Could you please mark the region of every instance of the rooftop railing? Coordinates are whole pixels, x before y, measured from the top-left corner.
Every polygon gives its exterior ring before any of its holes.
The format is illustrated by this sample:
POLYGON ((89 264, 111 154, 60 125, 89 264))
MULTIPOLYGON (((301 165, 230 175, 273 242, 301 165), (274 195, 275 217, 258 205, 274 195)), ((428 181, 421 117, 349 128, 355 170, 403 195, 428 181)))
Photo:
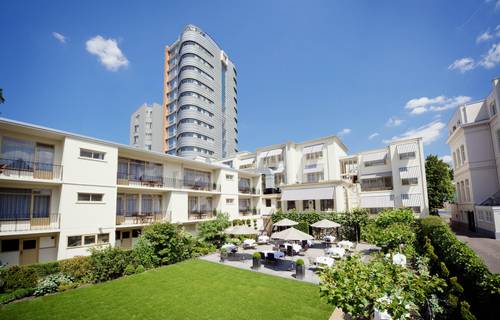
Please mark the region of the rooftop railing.
POLYGON ((23 178, 43 179, 52 180, 58 180, 62 179, 62 165, 47 163, 40 162, 28 161, 21 159, 14 159, 0 158, 0 176, 23 178))
POLYGON ((3 232, 30 231, 38 231, 55 230, 59 229, 60 225, 60 213, 42 214, 35 216, 31 216, 21 217, 14 215, 8 215, 0 212, 0 234, 3 232))

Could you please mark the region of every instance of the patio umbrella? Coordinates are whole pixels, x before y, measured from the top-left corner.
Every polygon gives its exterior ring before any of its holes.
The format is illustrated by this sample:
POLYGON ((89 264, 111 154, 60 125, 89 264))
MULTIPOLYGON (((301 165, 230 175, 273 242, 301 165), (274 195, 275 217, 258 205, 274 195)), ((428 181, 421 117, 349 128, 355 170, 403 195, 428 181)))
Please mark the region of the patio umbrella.
POLYGON ((229 234, 238 235, 257 235, 259 232, 253 228, 249 227, 245 225, 240 225, 231 227, 225 229, 225 233, 229 234))
POLYGON ((289 241, 297 241, 312 240, 313 238, 312 236, 308 234, 296 229, 292 227, 282 231, 273 233, 271 236, 272 239, 275 239, 289 241))
POLYGON ((294 220, 286 219, 287 218, 280 220, 277 222, 273 224, 273 226, 280 227, 289 227, 293 226, 298 225, 298 222, 292 221, 294 220))
POLYGON ((315 228, 324 229, 337 228, 341 226, 341 225, 335 222, 331 221, 327 219, 323 219, 323 220, 317 222, 313 224, 310 225, 315 228))

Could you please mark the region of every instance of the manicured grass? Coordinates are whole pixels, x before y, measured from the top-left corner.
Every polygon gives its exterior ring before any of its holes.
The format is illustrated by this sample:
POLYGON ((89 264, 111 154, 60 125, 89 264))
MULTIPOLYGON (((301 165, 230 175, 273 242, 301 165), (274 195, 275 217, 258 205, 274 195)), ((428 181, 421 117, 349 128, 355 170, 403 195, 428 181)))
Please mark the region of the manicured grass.
POLYGON ((307 283, 275 277, 200 260, 191 260, 185 262, 117 280, 40 298, 7 305, 0 309, 0 319, 126 319, 292 319, 328 319, 333 309, 320 300, 318 287, 307 283))

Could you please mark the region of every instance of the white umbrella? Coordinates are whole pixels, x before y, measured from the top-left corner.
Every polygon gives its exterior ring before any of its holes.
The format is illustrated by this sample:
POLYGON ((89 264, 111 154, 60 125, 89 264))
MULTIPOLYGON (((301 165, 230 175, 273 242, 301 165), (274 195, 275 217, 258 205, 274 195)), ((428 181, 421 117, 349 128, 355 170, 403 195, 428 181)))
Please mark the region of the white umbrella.
POLYGON ((335 222, 325 219, 322 220, 317 222, 313 224, 311 224, 312 227, 322 229, 326 229, 337 228, 341 226, 341 225, 335 222))
POLYGON ((285 227, 298 225, 298 222, 293 221, 285 218, 273 224, 273 226, 281 227, 285 227))
POLYGON ((271 236, 272 239, 276 239, 288 241, 297 241, 312 240, 313 238, 312 236, 308 234, 296 229, 292 227, 282 231, 273 233, 271 236))
POLYGON ((249 227, 245 225, 240 225, 231 227, 225 229, 225 233, 229 234, 238 235, 257 235, 259 232, 253 228, 249 227))

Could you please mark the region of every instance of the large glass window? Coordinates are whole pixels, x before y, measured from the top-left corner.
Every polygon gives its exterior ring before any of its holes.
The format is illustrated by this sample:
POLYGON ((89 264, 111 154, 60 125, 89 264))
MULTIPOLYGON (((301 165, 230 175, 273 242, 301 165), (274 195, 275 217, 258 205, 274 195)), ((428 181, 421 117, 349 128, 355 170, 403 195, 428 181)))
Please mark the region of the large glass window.
POLYGON ((323 211, 333 211, 334 209, 334 200, 332 199, 321 199, 320 202, 320 210, 323 211))
POLYGON ((211 182, 211 176, 210 172, 206 172, 189 169, 185 169, 184 172, 184 185, 190 187, 202 189, 205 189, 209 187, 211 182))
POLYGON ((387 190, 391 190, 393 187, 392 179, 391 175, 386 177, 379 177, 375 178, 361 179, 361 191, 368 191, 387 190))
POLYGON ((0 188, 0 220, 21 220, 33 218, 42 218, 49 217, 50 213, 50 204, 51 190, 12 189, 8 188, 0 188))

